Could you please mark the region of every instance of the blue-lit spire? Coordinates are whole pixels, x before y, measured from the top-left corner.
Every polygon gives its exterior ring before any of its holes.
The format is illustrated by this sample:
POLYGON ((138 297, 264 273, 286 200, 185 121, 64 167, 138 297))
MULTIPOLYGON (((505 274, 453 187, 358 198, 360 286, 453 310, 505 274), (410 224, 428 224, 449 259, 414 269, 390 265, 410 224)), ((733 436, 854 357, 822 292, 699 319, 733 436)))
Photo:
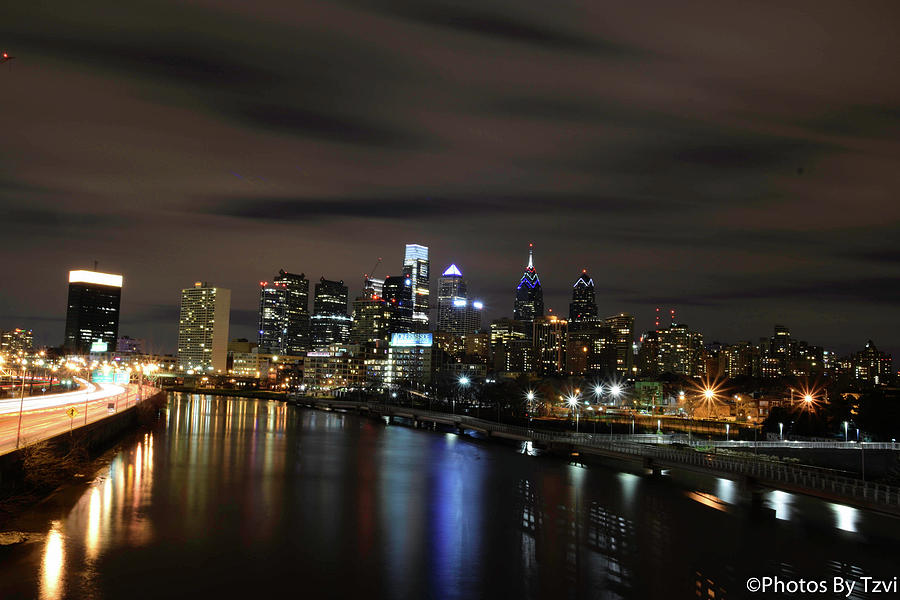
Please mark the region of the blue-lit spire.
POLYGON ((533 244, 529 244, 529 254, 528 263, 517 287, 516 298, 514 309, 514 318, 518 320, 532 321, 536 317, 544 315, 544 309, 541 282, 534 266, 533 255, 533 244))

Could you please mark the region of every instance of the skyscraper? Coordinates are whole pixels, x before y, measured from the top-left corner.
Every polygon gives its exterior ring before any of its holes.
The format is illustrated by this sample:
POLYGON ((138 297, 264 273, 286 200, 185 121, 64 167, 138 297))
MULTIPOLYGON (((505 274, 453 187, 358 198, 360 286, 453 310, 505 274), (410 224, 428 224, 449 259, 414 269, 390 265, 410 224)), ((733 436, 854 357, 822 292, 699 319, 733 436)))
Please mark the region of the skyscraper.
POLYGON ((414 331, 414 310, 413 287, 410 271, 406 268, 403 275, 386 277, 383 287, 383 298, 391 311, 391 316, 388 328, 389 333, 405 333, 414 331))
MULTIPOLYGON (((522 277, 517 287, 514 308, 514 319, 530 323, 536 318, 544 316, 544 307, 541 283, 533 263, 533 244, 529 244, 529 260, 522 277)), ((530 337, 531 328, 529 324, 526 329, 530 337)))
POLYGON ((82 270, 69 271, 69 284, 64 346, 67 351, 78 353, 87 353, 93 348, 99 351, 115 351, 118 334, 120 304, 123 279, 121 275, 82 270))
POLYGON ((573 293, 569 311, 569 320, 574 322, 596 318, 598 313, 595 296, 594 282, 584 269, 573 286, 573 293))
POLYGON ((193 287, 182 289, 178 337, 178 365, 186 371, 205 372, 225 372, 227 367, 227 356, 230 310, 230 289, 211 287, 205 282, 196 282, 193 287))
POLYGON ((460 336, 474 333, 481 328, 481 315, 483 307, 482 302, 469 299, 467 285, 460 270, 455 264, 451 264, 442 274, 439 279, 438 302, 438 317, 437 330, 451 333, 456 336, 460 336))
POLYGON ((314 305, 314 313, 311 318, 310 329, 313 348, 324 348, 332 344, 348 342, 349 338, 351 319, 347 313, 348 295, 348 287, 341 281, 326 280, 323 276, 315 286, 314 305))
POLYGON ((260 300, 258 322, 258 335, 259 353, 299 356, 309 348, 309 320, 308 303, 309 281, 302 272, 298 275, 280 270, 272 282, 260 282, 260 300))
POLYGON ((619 313, 605 319, 606 324, 611 330, 615 356, 615 368, 619 375, 626 377, 633 377, 634 347, 634 316, 627 313, 619 313))
POLYGON ((413 316, 414 326, 418 329, 427 329, 430 288, 430 271, 429 250, 427 246, 416 244, 407 244, 405 248, 404 263, 404 270, 409 270, 413 295, 413 316))

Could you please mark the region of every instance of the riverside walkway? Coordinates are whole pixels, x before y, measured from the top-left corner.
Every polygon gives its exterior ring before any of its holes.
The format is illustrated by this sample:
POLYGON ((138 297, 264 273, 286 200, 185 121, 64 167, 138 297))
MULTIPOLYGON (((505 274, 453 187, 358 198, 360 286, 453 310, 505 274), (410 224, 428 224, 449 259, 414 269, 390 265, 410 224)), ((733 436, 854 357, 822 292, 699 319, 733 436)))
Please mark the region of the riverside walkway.
MULTIPOLYGON (((663 435, 612 435, 549 431, 505 424, 469 416, 380 403, 307 398, 297 398, 296 404, 320 409, 354 411, 379 417, 407 419, 414 424, 437 424, 452 427, 461 433, 467 430, 476 431, 488 436, 530 442, 537 446, 574 455, 594 456, 635 463, 656 475, 667 469, 683 469, 736 480, 754 495, 767 488, 788 491, 817 497, 827 500, 900 515, 900 487, 845 476, 836 471, 808 466, 787 464, 764 456, 738 456, 697 450, 687 445, 674 445, 672 437, 663 435)), ((859 447, 857 443, 835 442, 777 442, 756 442, 761 447, 803 447, 797 444, 815 444, 819 447, 859 447)), ((711 444, 703 440, 695 445, 750 449, 754 442, 722 442, 711 444)), ((867 444, 874 449, 897 449, 896 444, 867 444)))

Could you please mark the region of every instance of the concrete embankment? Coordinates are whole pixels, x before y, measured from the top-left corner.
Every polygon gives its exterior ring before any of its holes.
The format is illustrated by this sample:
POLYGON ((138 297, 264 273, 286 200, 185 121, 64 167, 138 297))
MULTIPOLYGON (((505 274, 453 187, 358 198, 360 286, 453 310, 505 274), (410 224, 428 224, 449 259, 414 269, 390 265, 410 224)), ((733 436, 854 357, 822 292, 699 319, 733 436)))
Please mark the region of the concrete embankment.
POLYGON ((136 405, 104 418, 38 443, 27 446, 0 456, 0 496, 32 491, 43 486, 28 481, 25 463, 39 451, 43 462, 41 469, 49 472, 48 482, 52 480, 53 460, 59 459, 59 471, 65 471, 65 458, 73 456, 76 449, 79 456, 89 458, 105 450, 125 433, 134 429, 142 423, 150 423, 167 402, 167 394, 163 390, 136 405))

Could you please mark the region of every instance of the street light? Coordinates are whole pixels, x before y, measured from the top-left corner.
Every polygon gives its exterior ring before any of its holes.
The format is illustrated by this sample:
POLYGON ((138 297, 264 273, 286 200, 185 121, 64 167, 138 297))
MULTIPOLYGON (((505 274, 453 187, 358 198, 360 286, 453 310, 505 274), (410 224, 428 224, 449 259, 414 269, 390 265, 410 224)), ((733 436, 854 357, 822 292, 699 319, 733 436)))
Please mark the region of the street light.
POLYGON ((845 443, 849 442, 848 441, 848 421, 844 421, 843 424, 845 432, 845 443))
POLYGON ((579 405, 579 398, 574 395, 570 395, 566 400, 567 404, 570 408, 574 410, 576 418, 576 433, 578 433, 579 425, 579 415, 578 411, 579 405))
POLYGON ((783 422, 779 422, 779 436, 781 441, 785 440, 784 439, 783 434, 783 422))

